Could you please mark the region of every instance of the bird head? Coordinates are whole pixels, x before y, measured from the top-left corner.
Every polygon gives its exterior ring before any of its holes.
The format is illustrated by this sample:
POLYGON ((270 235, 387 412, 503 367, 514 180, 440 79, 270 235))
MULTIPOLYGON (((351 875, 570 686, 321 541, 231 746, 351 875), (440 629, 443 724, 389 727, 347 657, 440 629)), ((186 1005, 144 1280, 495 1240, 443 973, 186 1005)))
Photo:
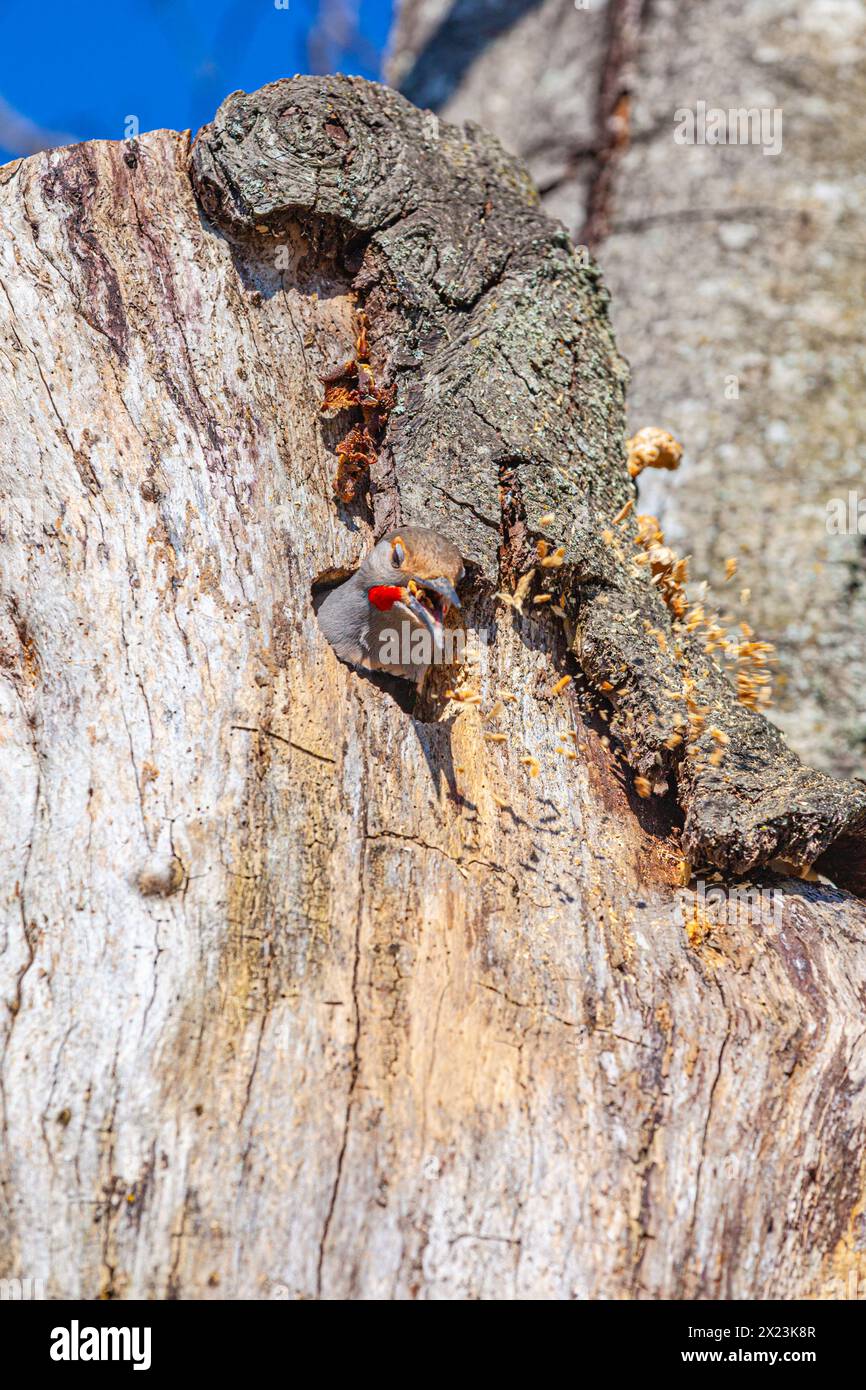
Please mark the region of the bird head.
POLYGON ((437 650, 441 648, 444 621, 450 607, 461 607, 456 588, 463 575, 463 561, 456 547, 436 532, 427 528, 404 526, 383 537, 366 558, 359 571, 371 609, 420 624, 427 629, 437 650))

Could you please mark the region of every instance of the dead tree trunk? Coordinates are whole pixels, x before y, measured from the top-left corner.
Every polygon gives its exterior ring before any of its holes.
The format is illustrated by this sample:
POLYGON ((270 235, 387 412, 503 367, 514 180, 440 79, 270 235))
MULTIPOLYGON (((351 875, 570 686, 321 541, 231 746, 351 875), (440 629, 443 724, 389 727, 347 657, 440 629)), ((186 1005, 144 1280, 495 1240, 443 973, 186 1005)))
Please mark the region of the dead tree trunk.
MULTIPOLYGON (((0 395, 4 507, 1 764, 10 812, 3 823, 2 1272, 45 1279, 51 1296, 516 1298, 839 1295, 863 1266, 866 909, 829 885, 759 874, 738 902, 691 882, 673 796, 643 801, 578 678, 554 695, 586 631, 585 664, 599 685, 615 644, 598 614, 630 592, 579 509, 605 516, 629 494, 622 462, 623 378, 597 281, 539 212, 523 171, 478 131, 453 129, 363 82, 299 79, 229 100, 194 149, 173 132, 53 151, 0 169, 0 395), (478 690, 481 705, 447 698, 441 675, 415 708, 336 661, 314 622, 311 582, 354 562, 393 519, 436 523, 459 544, 470 567, 469 627, 487 632, 452 681, 478 690), (334 450, 346 426, 320 418, 321 376, 356 352, 363 310, 369 321, 373 372, 398 390, 365 501, 342 508, 333 497, 334 450), (546 507, 568 520, 564 623, 528 598, 522 613, 495 597, 524 569, 546 507)), ((639 766, 651 766, 652 738, 627 726, 632 696, 653 699, 668 668, 637 670, 648 649, 627 632, 620 645, 630 673, 621 734, 639 766)), ((857 820, 856 794, 839 788, 807 830, 824 844, 857 820)), ((765 852, 737 822, 723 853, 765 852)), ((801 807, 781 836, 806 834, 801 807)))

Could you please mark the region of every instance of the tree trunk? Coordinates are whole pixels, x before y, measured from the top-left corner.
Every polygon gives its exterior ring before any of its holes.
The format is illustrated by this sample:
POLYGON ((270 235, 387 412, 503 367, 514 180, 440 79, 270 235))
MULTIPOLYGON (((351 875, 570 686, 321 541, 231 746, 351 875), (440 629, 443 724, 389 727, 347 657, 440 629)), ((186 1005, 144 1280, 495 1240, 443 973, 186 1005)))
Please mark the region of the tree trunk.
MULTIPOLYGON (((844 890, 760 871, 749 883, 687 886, 689 832, 711 857, 765 851, 740 824, 738 771, 722 809, 735 829, 714 845, 686 767, 673 768, 686 821, 672 795, 641 799, 606 727, 613 718, 636 765, 654 767, 652 737, 627 721, 671 674, 648 638, 614 622, 627 597, 666 624, 652 587, 634 588, 594 533, 631 492, 622 461, 623 377, 596 277, 540 212, 524 174, 487 136, 450 127, 361 81, 297 79, 228 101, 194 148, 174 132, 59 149, 0 169, 0 405, 3 417, 3 771, 14 812, 4 822, 2 1185, 3 1273, 44 1279, 50 1296, 417 1298, 837 1297, 863 1268, 866 907, 844 890), (456 540, 468 561, 467 623, 476 640, 461 671, 434 674, 418 702, 340 664, 317 630, 311 584, 352 566, 387 524, 428 520, 456 540), (367 318, 374 378, 397 392, 365 498, 344 507, 333 498, 334 453, 347 421, 321 419, 322 375, 358 353, 367 318), (559 590, 566 623, 527 597, 523 612, 497 597, 526 567, 548 505, 567 551, 559 590), (622 710, 597 698, 613 652, 627 668, 622 710), (479 692, 481 704, 445 696, 449 684, 479 692)), ((856 793, 839 787, 807 830, 824 844, 857 825, 856 793)), ((765 736, 755 715, 736 749, 765 736)))
POLYGON ((670 542, 693 557, 692 571, 777 647, 780 665, 774 718, 802 758, 842 777, 866 773, 866 493, 863 486, 862 412, 864 259, 862 254, 864 126, 849 115, 866 100, 862 52, 866 14, 860 5, 814 7, 792 0, 771 6, 634 0, 487 1, 476 45, 456 41, 461 16, 474 6, 442 0, 402 0, 392 45, 391 78, 413 100, 452 120, 478 120, 528 163, 548 211, 593 248, 611 292, 617 341, 631 367, 630 428, 661 424, 682 440, 686 454, 677 478, 645 476, 641 508, 657 514, 670 542), (781 152, 765 155, 761 145, 677 144, 675 112, 695 109, 699 98, 710 108, 780 111, 781 152), (865 513, 839 533, 827 505, 848 508, 852 493, 865 513), (722 585, 727 558, 738 558, 737 588, 722 585), (751 590, 747 606, 736 603, 740 588, 751 590))

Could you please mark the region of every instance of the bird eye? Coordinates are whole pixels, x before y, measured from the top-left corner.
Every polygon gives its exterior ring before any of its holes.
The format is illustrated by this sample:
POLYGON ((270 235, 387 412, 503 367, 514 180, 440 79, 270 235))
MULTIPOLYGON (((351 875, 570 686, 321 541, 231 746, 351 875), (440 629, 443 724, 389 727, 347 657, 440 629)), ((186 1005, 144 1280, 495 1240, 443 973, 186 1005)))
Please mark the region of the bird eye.
POLYGON ((394 544, 391 557, 392 563, 395 567, 402 567, 405 557, 405 553, 402 545, 399 541, 394 544))

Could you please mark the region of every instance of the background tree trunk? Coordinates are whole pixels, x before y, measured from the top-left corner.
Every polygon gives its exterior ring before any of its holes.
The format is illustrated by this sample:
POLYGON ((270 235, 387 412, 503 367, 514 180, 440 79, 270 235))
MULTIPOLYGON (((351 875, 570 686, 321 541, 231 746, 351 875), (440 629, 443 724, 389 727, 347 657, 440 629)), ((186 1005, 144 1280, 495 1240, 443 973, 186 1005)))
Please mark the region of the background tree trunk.
MULTIPOLYGON (((849 113, 866 99, 862 57, 866 12, 862 4, 816 6, 793 0, 767 6, 666 0, 592 0, 583 8, 568 0, 485 0, 474 46, 454 41, 477 1, 402 0, 392 44, 391 78, 412 100, 454 120, 478 120, 527 162, 548 210, 593 249, 610 290, 617 341, 632 369, 629 402, 630 430, 652 423, 671 429, 686 448, 680 473, 645 478, 641 506, 658 515, 672 545, 693 556, 692 577, 720 586, 728 556, 739 558, 737 589, 749 587, 748 619, 778 650, 780 664, 773 718, 805 761, 841 776, 866 775, 866 533, 827 534, 827 502, 864 492, 862 397, 866 345, 861 308, 866 290, 862 249, 864 129, 849 113), (707 107, 781 109, 782 153, 767 157, 759 146, 684 146, 674 142, 675 111, 707 107)), ((721 591, 718 600, 739 612, 736 595, 721 591)))
MULTIPOLYGON (((482 472, 486 434, 533 436, 558 388, 559 361, 509 363, 482 335, 527 330, 517 260, 541 226, 519 172, 485 139, 405 115, 405 143, 389 163, 376 144, 391 128, 362 83, 280 84, 261 100, 326 152, 317 166, 275 149, 259 169, 259 231, 214 195, 219 141, 242 148, 260 108, 228 103, 223 124, 201 144, 193 194, 187 137, 168 132, 53 151, 0 169, 0 465, 4 495, 1 765, 9 808, 4 824, 2 1167, 3 1273, 45 1279, 51 1296, 497 1298, 840 1296, 864 1266, 866 908, 828 885, 765 876, 735 914, 681 886, 684 866, 670 807, 641 801, 573 685, 550 694, 568 659, 559 624, 494 602, 515 537, 500 515, 499 475, 482 472), (376 518, 434 519, 460 544, 474 568, 472 619, 492 632, 461 676, 482 694, 481 706, 444 703, 441 679, 414 712, 335 659, 314 622, 311 581, 359 559, 373 532, 367 509, 338 509, 331 491, 339 423, 320 420, 321 374, 356 350, 359 276, 345 270, 346 205, 371 227, 362 265, 379 364, 407 374, 373 482, 376 518), (449 201, 434 220, 416 217, 399 284, 376 275, 397 239, 378 219, 399 202, 421 150, 464 180, 464 201, 481 229, 459 264, 450 258, 449 201), (405 321, 424 321, 426 297, 443 302, 465 333, 398 361, 405 321), (477 330, 492 386, 480 403, 459 376, 477 330), (271 207, 280 178, 304 185, 305 217, 281 225, 271 207), (538 403, 527 415, 510 373, 526 374, 538 403), (524 223, 499 217, 501 189, 512 189, 524 223)), ((622 449, 622 377, 592 277, 576 280, 568 370, 578 374, 562 416, 600 469, 622 449)), ((552 236, 532 311, 541 322, 571 253, 552 236)))

